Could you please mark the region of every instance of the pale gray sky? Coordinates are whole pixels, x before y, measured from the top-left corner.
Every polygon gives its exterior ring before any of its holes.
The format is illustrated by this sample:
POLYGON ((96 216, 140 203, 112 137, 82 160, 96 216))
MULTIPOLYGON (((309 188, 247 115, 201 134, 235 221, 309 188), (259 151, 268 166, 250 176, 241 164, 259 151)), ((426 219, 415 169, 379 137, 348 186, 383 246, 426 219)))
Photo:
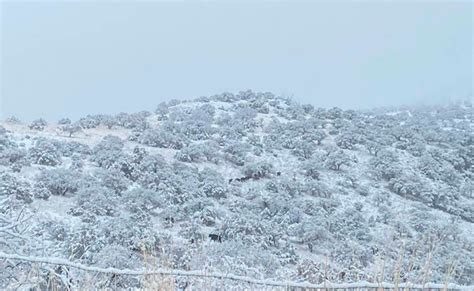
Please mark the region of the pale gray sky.
POLYGON ((64 116, 77 118, 88 113, 115 113, 121 111, 153 110, 159 102, 173 98, 189 98, 248 89, 292 96, 299 101, 325 107, 361 108, 454 98, 464 98, 472 93, 472 67, 473 7, 471 2, 401 2, 397 3, 357 2, 230 2, 182 2, 178 3, 146 1, 99 2, 89 1, 67 3, 59 1, 26 2, 2 1, 1 6, 1 117, 14 115, 26 120, 42 116, 53 121, 64 116))

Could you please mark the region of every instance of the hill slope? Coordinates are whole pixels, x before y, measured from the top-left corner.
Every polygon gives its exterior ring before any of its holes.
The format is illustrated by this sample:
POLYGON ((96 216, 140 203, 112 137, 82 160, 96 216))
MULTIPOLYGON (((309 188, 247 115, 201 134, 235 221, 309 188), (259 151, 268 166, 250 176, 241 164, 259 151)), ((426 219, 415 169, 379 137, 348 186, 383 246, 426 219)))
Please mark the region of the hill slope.
MULTIPOLYGON (((40 119, 28 125, 11 118, 0 125, 0 252, 59 257, 94 266, 137 269, 145 266, 144 257, 154 257, 156 265, 185 270, 206 270, 262 278, 274 278, 319 283, 325 280, 339 282, 396 280, 418 282, 450 280, 462 284, 472 284, 474 280, 474 259, 473 134, 472 104, 458 104, 449 106, 385 109, 366 111, 315 108, 269 94, 246 91, 235 95, 228 93, 186 101, 173 100, 159 105, 154 112, 88 116, 72 123, 67 118, 51 125, 40 119)), ((4 261, 0 265, 6 272, 0 274, 0 287, 10 287, 32 268, 4 261)), ((113 281, 106 279, 104 284, 117 287, 138 286, 139 282, 132 277, 113 281)), ((85 274, 70 274, 79 283, 85 274)))

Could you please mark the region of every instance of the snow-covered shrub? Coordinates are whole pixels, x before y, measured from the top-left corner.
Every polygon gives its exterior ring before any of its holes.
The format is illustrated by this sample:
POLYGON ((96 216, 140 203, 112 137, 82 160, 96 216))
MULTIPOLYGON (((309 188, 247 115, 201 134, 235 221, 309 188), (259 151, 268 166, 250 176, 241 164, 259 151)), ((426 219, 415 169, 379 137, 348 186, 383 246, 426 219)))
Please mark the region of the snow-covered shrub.
MULTIPOLYGON (((186 121, 182 124, 180 131, 184 136, 192 140, 207 140, 213 135, 216 130, 211 125, 210 121, 194 118, 194 119, 186 121)), ((198 116, 202 116, 201 114, 198 116)))
POLYGON ((57 168, 51 169, 46 169, 42 171, 36 179, 37 181, 42 183, 50 192, 53 196, 54 195, 62 196, 77 193, 81 179, 78 177, 77 173, 67 169, 57 168))
POLYGON ((61 142, 57 143, 56 144, 64 157, 71 157, 76 154, 79 155, 89 155, 93 152, 92 151, 88 145, 74 141, 69 141, 65 142, 61 142))
POLYGON ((312 114, 314 110, 314 106, 311 104, 302 104, 301 106, 305 114, 312 114))
POLYGON ((354 159, 343 151, 344 150, 335 150, 329 152, 325 159, 325 166, 329 169, 338 171, 339 169, 340 171, 342 166, 349 166, 353 163, 354 159))
POLYGON ((96 186, 89 187, 85 187, 78 190, 76 195, 76 199, 77 206, 71 209, 70 213, 77 216, 89 213, 100 216, 113 216, 117 215, 117 198, 115 193, 110 189, 104 187, 96 186))
POLYGON ((108 168, 112 167, 112 165, 118 162, 124 158, 124 154, 122 151, 124 143, 120 138, 116 136, 109 135, 105 137, 95 146, 94 146, 92 150, 91 161, 96 162, 99 167, 108 168))
POLYGON ((191 118, 189 116, 193 109, 189 107, 175 107, 177 108, 172 108, 172 110, 170 110, 169 117, 169 121, 162 124, 169 124, 167 125, 174 124, 179 124, 184 121, 188 120, 191 118))
POLYGON ((237 100, 237 98, 233 93, 225 92, 223 93, 211 96, 210 99, 214 101, 228 102, 232 102, 237 100))
POLYGON ((201 112, 203 112, 206 120, 210 122, 214 121, 213 120, 213 118, 216 112, 216 108, 211 104, 204 104, 199 107, 199 110, 193 112, 194 115, 201 114, 201 112))
POLYGON ((113 244, 117 244, 127 248, 128 249, 137 252, 143 253, 143 251, 148 251, 151 253, 157 253, 160 247, 162 247, 158 233, 156 233, 150 220, 150 216, 143 213, 135 213, 128 218, 118 217, 104 217, 100 230, 107 245, 113 244))
POLYGON ((420 157, 425 151, 426 147, 425 143, 421 140, 417 138, 415 139, 411 139, 409 143, 407 143, 406 148, 406 150, 414 156, 416 157, 420 157))
POLYGON ((267 104, 267 100, 263 98, 257 98, 253 100, 251 100, 250 106, 258 112, 258 113, 267 114, 270 112, 270 109, 268 105, 267 104))
POLYGON ((418 168, 420 172, 430 179, 436 181, 441 180, 450 185, 454 186, 459 184, 462 178, 459 174, 450 163, 444 160, 444 157, 438 156, 438 153, 434 152, 433 155, 425 153, 418 160, 418 168))
POLYGON ((112 190, 116 193, 119 194, 128 189, 131 183, 120 170, 115 168, 109 169, 98 169, 94 174, 94 175, 101 185, 108 188, 112 190))
MULTIPOLYGON (((129 269, 133 270, 142 267, 143 263, 140 257, 137 253, 133 252, 122 246, 118 245, 107 245, 95 254, 92 259, 92 263, 97 266, 103 268, 129 269)), ((109 289, 121 289, 140 288, 141 286, 140 278, 136 276, 118 276, 111 274, 102 274, 97 276, 96 280, 103 281, 102 287, 109 289)))
POLYGON ((332 136, 336 136, 339 135, 340 131, 339 130, 335 128, 332 128, 328 130, 328 134, 332 136))
POLYGON ((84 129, 88 129, 95 128, 100 125, 100 121, 96 116, 88 115, 85 117, 83 117, 79 119, 77 123, 78 123, 79 126, 84 129))
POLYGON ((325 282, 331 278, 327 278, 336 272, 333 268, 326 263, 322 262, 318 262, 309 259, 305 259, 298 263, 297 270, 298 277, 307 282, 314 284, 320 284, 325 282))
POLYGON ((301 160, 306 160, 311 158, 315 150, 316 150, 316 146, 314 142, 310 141, 302 140, 297 140, 294 144, 292 151, 292 153, 296 156, 301 160))
POLYGON ((227 195, 227 184, 223 177, 217 172, 208 168, 206 168, 199 173, 200 188, 207 197, 220 198, 225 198, 227 195))
POLYGON ((362 139, 361 135, 358 134, 354 128, 351 128, 346 131, 345 131, 338 135, 335 139, 337 146, 341 148, 342 149, 346 149, 351 150, 355 149, 356 145, 362 143, 362 139))
POLYGON ((29 149, 28 156, 32 163, 35 164, 50 166, 56 166, 62 164, 61 157, 61 153, 56 144, 51 141, 46 139, 40 138, 35 143, 33 147, 29 149))
POLYGON ((21 124, 22 122, 18 117, 14 116, 10 116, 5 119, 5 120, 7 123, 14 124, 21 124))
POLYGON ((167 114, 169 113, 169 109, 167 104, 165 103, 167 102, 161 102, 157 107, 155 111, 155 115, 156 114, 159 121, 166 120, 167 118, 167 114))
POLYGON ((192 180, 185 179, 173 173, 171 168, 158 159, 154 161, 148 161, 140 166, 140 174, 137 183, 145 188, 159 192, 162 197, 165 197, 166 203, 175 204, 182 204, 189 200, 195 196, 201 196, 198 189, 192 180))
POLYGON ((132 215, 127 218, 105 216, 98 220, 92 225, 88 223, 78 224, 70 231, 69 236, 66 240, 64 245, 71 258, 80 259, 88 264, 93 264, 95 255, 106 246, 114 245, 118 245, 136 253, 139 252, 148 251, 153 254, 158 253, 159 240, 159 236, 153 231, 149 216, 132 215))
POLYGON ((343 113, 343 110, 337 107, 334 107, 326 111, 326 115, 325 117, 329 119, 334 119, 341 118, 343 113))
POLYGON ((32 190, 32 191, 34 198, 42 199, 46 200, 51 196, 51 192, 47 185, 43 182, 42 181, 38 181, 33 185, 32 190))
POLYGON ((0 146, 0 165, 8 166, 15 172, 20 172, 23 167, 30 165, 30 161, 28 157, 28 153, 25 149, 16 147, 14 146, 1 149, 1 143, 0 146))
POLYGON ((183 148, 175 154, 175 158, 180 161, 187 162, 209 161, 212 162, 217 163, 219 159, 218 150, 219 152, 219 147, 217 143, 208 141, 203 143, 194 143, 187 146, 183 148))
POLYGON ((368 139, 365 143, 365 146, 367 150, 371 155, 376 156, 378 155, 378 151, 379 152, 383 149, 383 145, 377 141, 369 140, 368 139))
MULTIPOLYGON (((327 136, 325 132, 323 130, 319 130, 319 129, 314 128, 309 131, 310 132, 305 132, 302 138, 304 140, 316 142, 317 145, 320 145, 322 141, 327 136)), ((313 126, 317 126, 315 123, 313 126)))
POLYGON ((158 154, 146 154, 144 158, 137 165, 137 170, 141 172, 143 173, 141 174, 148 173, 157 173, 164 169, 167 169, 169 166, 165 159, 162 155, 158 154))
POLYGON ((60 127, 63 132, 65 133, 70 137, 71 137, 75 134, 82 131, 82 128, 80 124, 74 123, 73 124, 67 123, 69 124, 65 124, 60 127))
POLYGON ((217 141, 220 146, 226 146, 236 142, 242 140, 245 135, 247 134, 245 129, 243 125, 241 124, 235 123, 233 124, 228 126, 224 126, 217 129, 216 128, 216 133, 217 134, 212 137, 215 141, 217 141))
POLYGON ((257 115, 257 111, 250 107, 238 107, 235 111, 233 118, 234 122, 238 122, 247 123, 251 122, 257 115))
POLYGON ((331 192, 327 185, 322 182, 313 180, 309 180, 304 184, 303 189, 304 192, 309 195, 317 197, 330 198, 332 193, 331 192))
POLYGON ((132 114, 123 115, 119 117, 116 117, 116 123, 121 125, 126 128, 131 129, 135 129, 141 131, 148 129, 150 126, 148 123, 146 118, 149 116, 149 112, 143 111, 145 112, 141 112, 132 114))
POLYGON ((236 213, 229 217, 224 220, 222 227, 222 232, 224 240, 240 241, 246 244, 249 244, 257 246, 259 245, 262 246, 267 244, 266 240, 270 238, 272 233, 277 231, 277 229, 271 227, 269 223, 260 219, 255 215, 251 213, 236 213))
POLYGON ((378 152, 379 153, 369 161, 369 163, 374 172, 377 177, 389 180, 400 175, 402 171, 401 167, 399 165, 399 158, 394 152, 390 150, 385 149, 378 152))
POLYGON ((79 154, 73 154, 71 157, 71 164, 69 168, 72 171, 82 172, 83 168, 84 170, 85 163, 84 156, 79 154))
POLYGON ((153 147, 180 149, 186 144, 183 138, 178 134, 174 134, 167 131, 164 131, 160 129, 147 129, 139 136, 138 141, 143 144, 153 147))
POLYGON ((64 125, 71 124, 71 120, 68 118, 62 118, 57 122, 59 126, 60 125, 64 125))
POLYGON ((0 127, 1 131, 0 129, 0 151, 3 151, 9 148, 11 148, 15 146, 16 145, 12 142, 7 134, 6 130, 2 127, 0 127))
POLYGON ((245 162, 248 152, 251 148, 250 144, 239 142, 231 142, 223 148, 224 156, 225 159, 230 162, 238 166, 242 166, 245 162))
POLYGON ((273 171, 273 165, 268 162, 262 161, 260 162, 256 162, 246 165, 243 170, 243 174, 247 177, 252 177, 250 178, 258 179, 266 177, 273 171))
POLYGON ((301 194, 304 190, 304 185, 300 182, 290 178, 286 176, 284 176, 275 181, 271 180, 265 185, 265 189, 272 192, 277 193, 288 195, 292 197, 300 196, 301 194))
POLYGON ((271 277, 275 276, 275 270, 278 268, 279 264, 278 260, 272 256, 269 250, 259 249, 255 249, 255 247, 247 245, 237 241, 230 242, 219 244, 210 244, 192 256, 190 263, 190 268, 195 269, 204 264, 211 266, 211 267, 214 272, 218 271, 228 273, 237 274, 243 276, 266 277, 271 277))
POLYGON ((101 120, 101 124, 102 124, 108 128, 108 129, 112 129, 114 126, 118 124, 117 121, 117 119, 113 116, 109 115, 105 115, 101 120))
POLYGON ((302 106, 293 100, 289 99, 288 99, 284 101, 286 102, 287 106, 284 110, 282 110, 277 111, 281 116, 291 120, 294 120, 300 118, 304 115, 304 111, 302 106))
POLYGON ((317 180, 320 178, 321 162, 319 159, 311 159, 302 164, 302 168, 304 172, 304 175, 312 179, 317 180))
POLYGON ((331 238, 331 235, 326 227, 325 222, 326 221, 316 220, 313 217, 312 219, 303 221, 301 224, 301 227, 299 235, 302 239, 303 243, 312 245, 312 247, 317 246, 327 241, 331 238))
POLYGON ((32 200, 31 188, 29 184, 25 181, 20 180, 14 176, 10 174, 6 173, 0 173, 0 198, 7 196, 11 196, 18 200, 24 201, 26 203, 30 203, 34 200, 32 200))
POLYGON ((136 189, 129 190, 123 193, 121 198, 121 202, 125 208, 134 213, 141 212, 149 212, 161 206, 162 202, 162 198, 158 192, 141 188, 134 188, 136 189))
POLYGON ((42 131, 48 124, 45 119, 40 118, 33 121, 29 124, 29 127, 30 129, 42 131))
POLYGON ((223 112, 217 116, 215 122, 215 123, 221 127, 228 127, 232 126, 233 121, 232 116, 230 113, 226 112, 223 112))
MULTIPOLYGON (((189 215, 194 223, 198 223, 204 226, 216 226, 216 223, 220 217, 221 212, 215 206, 213 202, 212 198, 204 198, 197 200, 192 200, 186 204, 185 215, 189 215)), ((202 241, 203 237, 197 239, 202 241)), ((165 213, 170 214, 167 210, 165 213)))
POLYGON ((101 224, 100 227, 91 227, 87 224, 80 224, 75 227, 70 233, 69 237, 65 242, 65 247, 70 256, 71 259, 80 259, 84 262, 91 263, 92 261, 92 257, 104 247, 108 243, 105 239, 102 234, 103 228, 101 224))
POLYGON ((470 198, 474 198, 474 182, 472 181, 464 183, 460 186, 460 194, 465 197, 470 198))
POLYGON ((334 220, 330 225, 330 232, 334 235, 338 237, 352 237, 362 241, 367 242, 372 239, 367 222, 362 212, 354 208, 347 208, 341 213, 336 216, 334 220))
POLYGON ((323 131, 319 129, 320 122, 313 118, 308 120, 294 121, 286 123, 282 123, 278 121, 272 123, 265 128, 265 132, 269 134, 264 137, 265 146, 269 149, 276 149, 283 148, 292 150, 292 153, 303 160, 310 158, 313 153, 316 149, 316 146, 319 145, 326 135, 323 131))
POLYGON ((129 118, 129 114, 124 112, 121 112, 115 115, 115 117, 116 121, 119 126, 125 127, 125 126, 127 123, 129 118))

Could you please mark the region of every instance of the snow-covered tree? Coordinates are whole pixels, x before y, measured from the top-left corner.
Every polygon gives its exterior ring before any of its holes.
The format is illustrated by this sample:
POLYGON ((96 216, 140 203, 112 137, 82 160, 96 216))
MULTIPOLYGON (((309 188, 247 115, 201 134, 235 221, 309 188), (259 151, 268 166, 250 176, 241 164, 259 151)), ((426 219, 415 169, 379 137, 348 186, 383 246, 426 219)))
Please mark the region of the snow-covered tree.
POLYGON ((225 159, 230 162, 238 166, 242 166, 245 162, 248 152, 251 147, 249 144, 241 142, 231 142, 223 148, 224 156, 225 159))
POLYGON ((155 147, 165 148, 180 149, 187 144, 181 134, 174 134, 168 131, 157 129, 147 129, 142 133, 138 139, 140 143, 150 146, 155 147))
POLYGON ((120 199, 122 204, 130 211, 135 213, 140 212, 149 212, 163 205, 163 197, 159 196, 161 195, 155 191, 150 190, 141 188, 136 188, 127 191, 123 193, 122 197, 120 199))
POLYGON ((267 162, 261 161, 263 162, 257 162, 251 163, 247 165, 243 168, 243 174, 247 177, 258 179, 263 178, 269 176, 271 172, 272 173, 273 169, 273 165, 267 162))
POLYGON ((61 130, 66 133, 69 137, 71 137, 75 134, 82 131, 82 128, 79 124, 75 123, 71 124, 69 123, 70 124, 66 124, 62 126, 61 125, 61 130))
POLYGON ((46 169, 41 172, 37 178, 37 181, 42 183, 50 192, 53 195, 61 196, 73 194, 77 192, 80 185, 81 178, 76 175, 78 174, 73 171, 61 168, 54 168, 52 169, 46 169))
POLYGON ((167 114, 169 113, 169 109, 167 104, 165 103, 167 102, 161 102, 157 107, 155 111, 155 114, 157 114, 157 117, 159 121, 166 120, 167 118, 167 114))
POLYGON ((78 189, 76 196, 76 201, 77 205, 69 211, 74 215, 78 215, 91 214, 99 216, 113 216, 117 215, 118 211, 117 206, 118 200, 116 195, 113 190, 103 187, 92 185, 94 186, 78 189))
POLYGON ((30 165, 30 161, 28 157, 28 152, 24 148, 20 148, 15 146, 9 146, 2 149, 1 140, 0 136, 0 165, 4 166, 9 167, 15 172, 20 172, 23 167, 30 165))
POLYGON ((27 181, 23 181, 12 175, 7 173, 0 173, 0 199, 4 199, 6 197, 12 197, 18 200, 23 201, 26 203, 30 203, 33 201, 32 198, 31 187, 27 181))
POLYGON ((91 161, 96 162, 99 167, 108 168, 113 167, 111 166, 121 160, 124 156, 122 150, 124 146, 124 142, 120 138, 116 136, 108 135, 102 139, 102 141, 97 144, 92 150, 91 161))
POLYGON ((113 116, 109 115, 104 115, 101 121, 101 124, 105 125, 108 129, 112 129, 116 124, 117 126, 117 119, 113 116))
POLYGON ((87 117, 83 117, 78 120, 78 124, 84 129, 88 129, 95 128, 100 125, 100 120, 94 116, 90 115, 85 116, 87 117))
POLYGON ((199 173, 200 188, 201 188, 203 192, 207 197, 211 197, 219 199, 220 198, 226 198, 228 190, 227 188, 227 184, 224 179, 219 173, 208 168, 206 168, 199 173))
POLYGON ((59 125, 64 125, 71 124, 71 120, 68 118, 61 118, 58 122, 59 125))
POLYGON ((56 166, 62 163, 60 150, 58 148, 56 144, 49 140, 43 138, 39 138, 35 143, 33 147, 28 151, 28 156, 32 163, 41 165, 52 166, 56 166))
POLYGON ((180 161, 186 162, 190 162, 209 161, 215 163, 219 162, 219 147, 217 143, 212 141, 208 141, 203 143, 194 143, 187 146, 182 149, 176 153, 175 158, 180 161))
POLYGON ((107 188, 112 190, 116 193, 119 194, 123 192, 129 188, 132 182, 126 178, 123 172, 116 168, 112 168, 108 169, 99 169, 93 174, 100 184, 107 188))
POLYGON ((355 132, 355 129, 350 129, 347 131, 343 132, 335 138, 336 143, 340 148, 344 149, 353 150, 356 146, 356 145, 361 143, 362 139, 361 135, 355 132))
POLYGON ((354 162, 354 158, 345 153, 343 150, 333 150, 328 153, 325 159, 325 164, 328 169, 340 171, 342 166, 349 166, 354 162))
POLYGON ((41 131, 45 129, 44 128, 49 124, 44 119, 40 118, 41 119, 37 119, 31 122, 29 126, 30 129, 41 131))

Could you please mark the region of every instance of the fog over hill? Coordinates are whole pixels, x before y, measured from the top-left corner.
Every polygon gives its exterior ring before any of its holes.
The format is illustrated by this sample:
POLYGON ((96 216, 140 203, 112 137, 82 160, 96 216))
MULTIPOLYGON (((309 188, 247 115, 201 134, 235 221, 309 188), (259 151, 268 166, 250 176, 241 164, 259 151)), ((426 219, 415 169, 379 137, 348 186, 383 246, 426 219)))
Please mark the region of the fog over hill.
MULTIPOLYGON (((153 112, 122 113, 115 115, 88 115, 76 121, 65 118, 53 123, 40 119, 25 124, 12 116, 0 124, 0 253, 57 258, 101 268, 138 269, 153 267, 226 273, 261 279, 312 282, 400 281, 417 283, 450 281, 460 284, 474 284, 474 169, 473 108, 470 102, 439 106, 422 106, 358 111, 316 107, 266 93, 243 91, 236 94, 226 93, 189 100, 172 100, 159 104, 153 112)), ((46 288, 52 273, 62 279, 56 284, 76 287, 87 281, 97 288, 144 287, 143 277, 104 275, 92 279, 84 272, 0 259, 0 288, 38 287, 46 288)), ((186 287, 186 280, 182 279, 176 284, 186 287)))

